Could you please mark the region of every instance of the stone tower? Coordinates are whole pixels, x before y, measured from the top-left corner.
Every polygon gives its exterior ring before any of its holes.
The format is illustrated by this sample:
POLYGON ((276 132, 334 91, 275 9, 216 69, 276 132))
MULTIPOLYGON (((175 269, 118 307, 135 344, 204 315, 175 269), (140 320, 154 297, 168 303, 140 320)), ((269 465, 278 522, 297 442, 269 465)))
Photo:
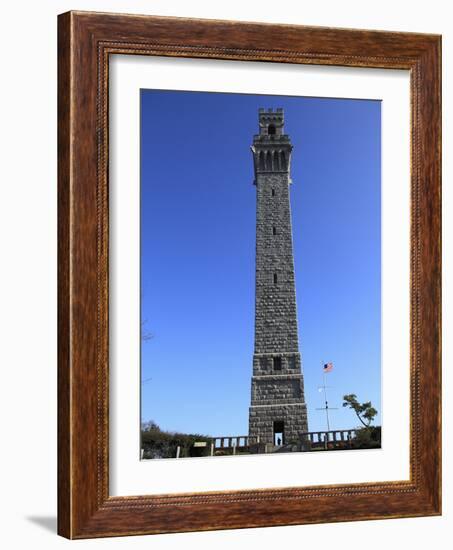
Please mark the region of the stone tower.
POLYGON ((256 283, 255 306, 255 342, 251 391, 251 404, 249 412, 249 437, 259 438, 259 442, 277 445, 300 440, 300 434, 308 430, 301 361, 299 350, 291 219, 289 189, 290 179, 290 163, 292 146, 288 135, 284 134, 284 109, 271 110, 259 109, 259 134, 254 136, 252 148, 257 196, 256 223, 256 283))

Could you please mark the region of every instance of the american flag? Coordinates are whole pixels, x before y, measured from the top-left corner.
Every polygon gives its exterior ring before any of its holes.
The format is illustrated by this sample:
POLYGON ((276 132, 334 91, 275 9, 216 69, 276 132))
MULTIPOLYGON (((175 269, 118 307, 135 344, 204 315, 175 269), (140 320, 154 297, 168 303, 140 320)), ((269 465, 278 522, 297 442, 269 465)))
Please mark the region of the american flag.
POLYGON ((323 372, 326 373, 331 372, 333 369, 333 363, 331 362, 324 364, 323 368, 323 372))

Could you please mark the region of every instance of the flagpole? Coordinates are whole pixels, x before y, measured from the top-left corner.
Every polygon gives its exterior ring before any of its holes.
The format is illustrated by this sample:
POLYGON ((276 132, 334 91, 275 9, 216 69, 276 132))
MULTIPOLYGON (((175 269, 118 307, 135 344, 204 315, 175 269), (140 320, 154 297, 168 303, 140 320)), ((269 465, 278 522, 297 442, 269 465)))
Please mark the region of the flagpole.
POLYGON ((323 376, 324 383, 323 387, 324 391, 325 405, 326 416, 327 424, 327 431, 330 431, 330 424, 329 420, 328 403, 327 395, 326 380, 326 373, 324 367, 324 362, 322 362, 323 376))

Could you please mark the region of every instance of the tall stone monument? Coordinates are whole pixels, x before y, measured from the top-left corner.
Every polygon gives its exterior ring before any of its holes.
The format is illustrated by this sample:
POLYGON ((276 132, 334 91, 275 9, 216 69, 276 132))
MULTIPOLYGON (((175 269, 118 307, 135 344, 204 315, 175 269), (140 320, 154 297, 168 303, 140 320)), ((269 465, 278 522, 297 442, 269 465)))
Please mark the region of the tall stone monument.
POLYGON ((271 110, 259 109, 259 134, 254 136, 252 148, 257 196, 256 225, 256 284, 255 307, 255 344, 253 360, 253 373, 251 387, 251 405, 249 411, 249 436, 261 443, 279 445, 300 440, 300 434, 308 431, 307 418, 298 334, 289 187, 291 183, 290 166, 292 147, 289 136, 284 133, 284 109, 271 110))

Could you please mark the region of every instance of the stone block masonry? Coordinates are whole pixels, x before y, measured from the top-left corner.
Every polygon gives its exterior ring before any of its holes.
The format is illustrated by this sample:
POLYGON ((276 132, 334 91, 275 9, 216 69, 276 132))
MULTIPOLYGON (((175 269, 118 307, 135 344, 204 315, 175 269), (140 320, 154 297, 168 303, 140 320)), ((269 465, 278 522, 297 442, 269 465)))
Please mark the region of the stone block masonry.
POLYGON ((254 163, 257 199, 256 216, 256 280, 255 303, 255 343, 249 417, 249 437, 259 437, 260 443, 279 444, 299 440, 301 434, 308 431, 307 414, 305 400, 298 332, 290 202, 290 165, 292 146, 289 137, 284 132, 284 114, 282 108, 275 111, 259 109, 259 134, 254 136, 252 148, 254 163))

